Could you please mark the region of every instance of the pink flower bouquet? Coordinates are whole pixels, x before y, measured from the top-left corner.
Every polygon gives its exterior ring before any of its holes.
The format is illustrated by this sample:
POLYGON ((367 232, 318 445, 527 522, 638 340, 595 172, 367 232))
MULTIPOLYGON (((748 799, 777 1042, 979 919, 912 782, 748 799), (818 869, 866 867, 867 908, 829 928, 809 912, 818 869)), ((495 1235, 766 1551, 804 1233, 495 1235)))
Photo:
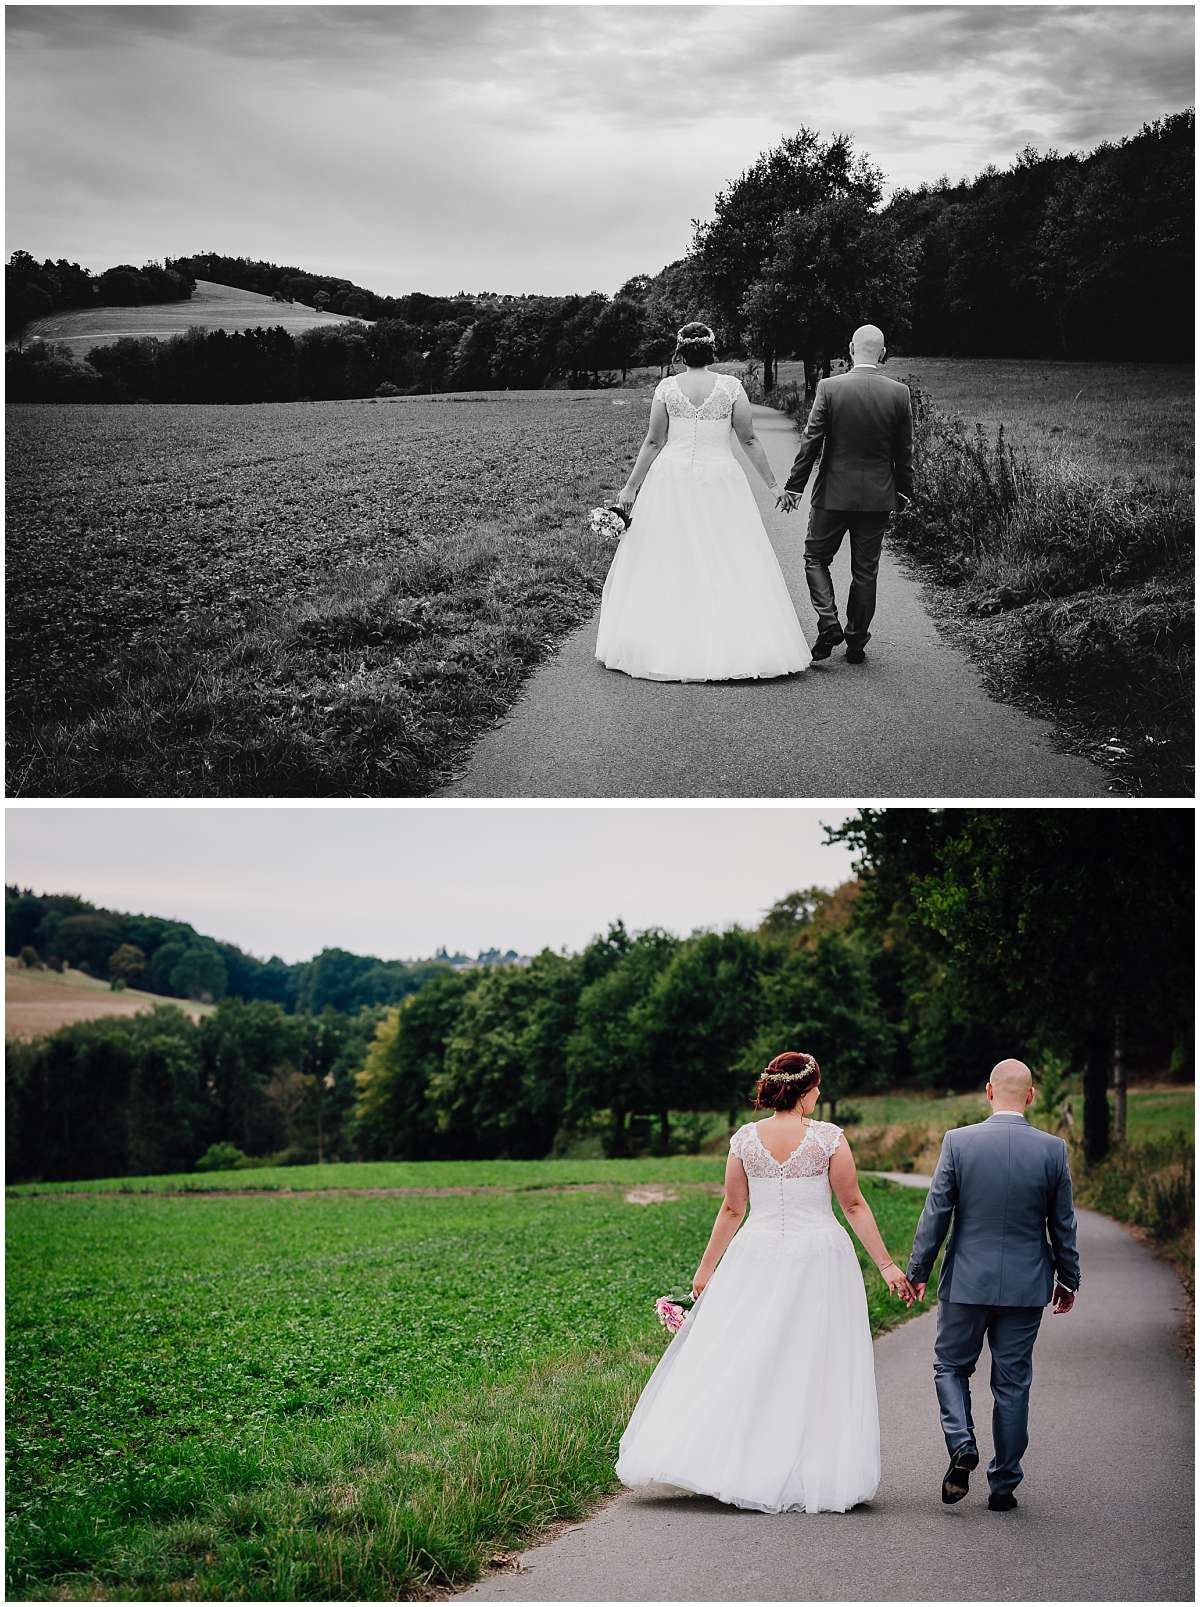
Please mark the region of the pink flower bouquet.
POLYGON ((662 1296, 655 1301, 655 1313, 660 1322, 672 1336, 682 1327, 687 1316, 694 1303, 690 1294, 682 1297, 662 1296))

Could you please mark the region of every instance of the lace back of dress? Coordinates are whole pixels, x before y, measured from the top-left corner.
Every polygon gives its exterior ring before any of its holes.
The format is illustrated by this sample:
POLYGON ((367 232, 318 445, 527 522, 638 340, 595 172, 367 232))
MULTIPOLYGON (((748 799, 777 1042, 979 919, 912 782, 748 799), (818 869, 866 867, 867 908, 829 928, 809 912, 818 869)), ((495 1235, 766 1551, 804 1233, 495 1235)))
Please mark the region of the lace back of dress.
POLYGON ((758 1124, 752 1121, 734 1133, 730 1147, 741 1160, 748 1177, 779 1177, 790 1178, 819 1176, 827 1172, 830 1159, 842 1137, 842 1131, 834 1123, 812 1120, 799 1146, 781 1163, 771 1155, 755 1130, 758 1124))
POLYGON ((713 421, 724 419, 731 415, 734 403, 736 381, 732 381, 730 376, 716 375, 714 388, 698 407, 693 406, 688 400, 674 375, 662 382, 662 397, 670 417, 688 420, 713 421))

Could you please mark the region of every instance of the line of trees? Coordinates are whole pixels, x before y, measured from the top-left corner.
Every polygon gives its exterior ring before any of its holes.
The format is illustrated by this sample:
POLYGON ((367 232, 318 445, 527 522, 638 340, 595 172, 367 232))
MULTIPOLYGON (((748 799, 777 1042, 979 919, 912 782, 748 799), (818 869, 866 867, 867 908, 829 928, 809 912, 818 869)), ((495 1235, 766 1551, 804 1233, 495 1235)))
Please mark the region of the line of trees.
POLYGON ((115 301, 174 299, 171 284, 192 286, 198 276, 374 321, 293 336, 279 326, 235 334, 194 332, 166 341, 124 339, 76 358, 66 346, 38 346, 8 355, 8 395, 15 400, 138 400, 245 402, 610 383, 642 364, 663 369, 680 323, 699 315, 714 325, 724 354, 752 354, 761 361, 763 389, 772 390, 781 356, 803 357, 808 389, 844 348, 852 327, 868 319, 883 325, 895 350, 974 356, 1186 359, 1178 320, 1192 299, 1195 113, 1189 108, 1086 154, 1024 149, 1012 166, 951 185, 945 178, 883 199, 883 173, 842 134, 827 140, 806 127, 785 139, 715 197, 713 218, 695 224, 692 250, 657 274, 632 276, 614 295, 502 296, 490 292, 384 297, 343 279, 210 252, 92 277, 69 263, 39 265, 19 251, 9 264, 9 313, 18 323, 56 305, 90 304, 102 291, 115 301))
POLYGON ((816 1054, 834 1116, 847 1097, 907 1086, 947 1092, 980 1086, 995 1060, 1014 1054, 1035 1065, 1048 1056, 1083 1077, 1085 1152, 1095 1162, 1121 1134, 1127 1077, 1193 1078, 1192 821, 1186 810, 864 810, 831 834, 855 849, 857 878, 833 892, 809 888, 778 901, 757 928, 697 932, 684 939, 656 928, 632 934, 619 921, 577 954, 543 951, 529 962, 461 971, 439 964, 397 1004, 355 1008, 354 957, 330 950, 318 957, 298 1014, 270 1001, 228 998, 197 1025, 169 1006, 137 1019, 82 1024, 9 1051, 9 1165, 13 1176, 74 1177, 190 1168, 217 1142, 258 1157, 284 1147, 287 1159, 542 1157, 585 1135, 597 1135, 609 1155, 678 1147, 681 1112, 722 1112, 735 1122, 761 1065, 785 1047, 816 1054))
POLYGON ((165 996, 213 1003, 229 997, 249 1001, 271 1001, 289 1013, 320 1014, 327 1006, 351 1014, 364 1006, 391 1004, 417 990, 433 975, 448 968, 447 960, 405 962, 355 954, 329 947, 308 961, 287 963, 276 955, 263 961, 230 944, 198 933, 190 924, 161 917, 123 913, 99 907, 73 895, 38 894, 11 884, 5 888, 6 955, 20 957, 28 965, 43 964, 56 971, 66 964, 102 980, 112 980, 165 996))

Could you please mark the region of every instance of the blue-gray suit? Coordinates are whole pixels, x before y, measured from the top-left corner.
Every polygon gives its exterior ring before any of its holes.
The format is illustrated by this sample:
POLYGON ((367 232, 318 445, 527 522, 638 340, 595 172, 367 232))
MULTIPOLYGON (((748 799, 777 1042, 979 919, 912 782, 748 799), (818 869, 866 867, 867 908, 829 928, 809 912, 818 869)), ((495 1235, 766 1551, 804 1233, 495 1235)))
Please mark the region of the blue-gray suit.
POLYGON ((940 1278, 934 1375, 948 1452, 976 1445, 968 1385, 986 1336, 991 1354, 994 1456, 987 1473, 993 1493, 1011 1492, 1022 1479, 1021 1459, 1028 1442, 1028 1398, 1032 1375, 1032 1352, 1044 1307, 1052 1298, 1055 1282, 1074 1293, 1080 1280, 1070 1173, 1065 1142, 1032 1126, 1018 1113, 997 1112, 981 1124, 947 1131, 914 1241, 907 1274, 911 1282, 926 1283, 948 1230, 949 1241, 940 1278))

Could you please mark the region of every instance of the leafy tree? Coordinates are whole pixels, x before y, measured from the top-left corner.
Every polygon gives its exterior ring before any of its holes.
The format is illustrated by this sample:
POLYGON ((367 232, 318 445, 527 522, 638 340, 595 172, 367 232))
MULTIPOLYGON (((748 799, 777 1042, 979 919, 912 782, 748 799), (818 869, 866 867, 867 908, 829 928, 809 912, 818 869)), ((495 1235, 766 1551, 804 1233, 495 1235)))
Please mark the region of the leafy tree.
POLYGON ((448 1040, 457 1030, 467 996, 480 977, 445 970, 399 1006, 388 1009, 380 1019, 356 1077, 356 1099, 352 1119, 356 1150, 368 1158, 418 1159, 440 1150, 436 1110, 429 1096, 431 1081, 442 1072, 448 1040))
MULTIPOLYGON (((805 245, 834 231, 836 220, 858 219, 878 206, 882 192, 882 173, 864 157, 855 156, 849 135, 823 141, 816 132, 804 127, 768 152, 716 197, 713 220, 695 225, 692 255, 696 274, 729 335, 753 347, 763 360, 763 387, 769 391, 775 383, 775 363, 782 344, 797 335, 796 302, 785 299, 788 291, 803 297, 804 286, 791 284, 786 275, 798 271, 805 245), (817 214, 819 222, 805 224, 808 214, 817 214), (844 218, 836 209, 837 202, 847 207, 844 218)), ((854 273, 850 262, 835 262, 824 265, 829 276, 854 273)))
POLYGON ((1102 1160, 1109 1146, 1107 1086, 1118 1036, 1157 1043, 1161 1051, 1191 1038, 1193 822, 1180 811, 966 810, 960 811, 864 811, 833 834, 858 848, 867 917, 900 902, 908 908, 907 933, 927 958, 930 974, 967 1020, 987 1024, 993 1060, 1007 1053, 1060 1053, 1084 1072, 1084 1148, 1089 1161, 1102 1160))
POLYGON ((19 958, 22 966, 27 969, 38 968, 41 963, 37 950, 32 945, 26 944, 21 949, 19 958))
POLYGON ((627 1153, 629 1116, 656 1108, 656 1092, 642 1008, 657 979, 679 949, 679 938, 655 928, 641 932, 630 942, 622 924, 609 930, 611 964, 596 968, 579 996, 574 1028, 565 1046, 566 1118, 579 1122, 595 1111, 606 1110, 610 1118, 606 1147, 610 1156, 627 1153))
POLYGON ((115 984, 118 980, 126 986, 136 985, 146 971, 146 955, 137 945, 127 942, 120 945, 109 957, 107 964, 108 975, 115 984))

